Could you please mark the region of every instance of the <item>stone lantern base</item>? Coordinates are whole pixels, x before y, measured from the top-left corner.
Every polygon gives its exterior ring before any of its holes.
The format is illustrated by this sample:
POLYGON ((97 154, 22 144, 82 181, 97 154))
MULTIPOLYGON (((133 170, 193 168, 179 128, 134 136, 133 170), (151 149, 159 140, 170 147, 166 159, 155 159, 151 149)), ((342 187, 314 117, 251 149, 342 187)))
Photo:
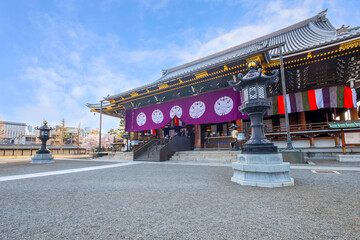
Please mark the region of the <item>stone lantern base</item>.
POLYGON ((238 161, 233 163, 232 166, 234 173, 233 178, 232 176, 231 181, 237 183, 241 185, 250 186, 265 187, 270 188, 277 187, 294 186, 294 179, 290 177, 289 171, 290 171, 290 163, 284 163, 282 157, 282 153, 276 153, 274 154, 238 154, 238 161))
POLYGON ((54 156, 53 158, 52 154, 48 153, 37 153, 33 156, 35 157, 30 158, 33 160, 29 163, 34 164, 51 163, 55 162, 54 161, 54 156))

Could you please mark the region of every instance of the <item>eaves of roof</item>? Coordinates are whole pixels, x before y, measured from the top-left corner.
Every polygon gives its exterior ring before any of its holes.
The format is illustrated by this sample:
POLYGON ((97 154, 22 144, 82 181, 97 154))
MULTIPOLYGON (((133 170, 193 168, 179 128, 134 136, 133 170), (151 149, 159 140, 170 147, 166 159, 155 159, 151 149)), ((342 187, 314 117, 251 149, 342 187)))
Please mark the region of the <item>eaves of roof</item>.
MULTIPOLYGON (((345 32, 338 34, 337 31, 326 17, 326 11, 324 11, 310 18, 272 33, 266 35, 236 46, 194 61, 169 69, 163 70, 163 75, 156 81, 139 87, 134 89, 107 97, 106 100, 118 99, 131 93, 147 89, 151 87, 157 86, 193 73, 199 72, 210 67, 231 61, 235 59, 244 58, 251 56, 251 54, 268 46, 272 46, 284 42, 286 43, 283 49, 283 54, 286 55, 308 50, 358 36, 360 36, 360 27, 357 27, 349 29, 345 32)), ((269 50, 269 55, 273 58, 278 57, 278 49, 269 50)))

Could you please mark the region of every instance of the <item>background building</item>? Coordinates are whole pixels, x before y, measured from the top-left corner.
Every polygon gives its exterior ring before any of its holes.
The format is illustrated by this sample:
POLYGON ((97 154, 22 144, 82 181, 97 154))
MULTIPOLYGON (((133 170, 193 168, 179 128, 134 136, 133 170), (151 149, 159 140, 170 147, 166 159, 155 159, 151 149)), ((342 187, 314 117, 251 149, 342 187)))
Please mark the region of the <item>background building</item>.
POLYGON ((0 143, 3 144, 25 144, 25 136, 27 132, 27 125, 24 123, 9 122, 5 121, 1 121, 0 124, 0 143))

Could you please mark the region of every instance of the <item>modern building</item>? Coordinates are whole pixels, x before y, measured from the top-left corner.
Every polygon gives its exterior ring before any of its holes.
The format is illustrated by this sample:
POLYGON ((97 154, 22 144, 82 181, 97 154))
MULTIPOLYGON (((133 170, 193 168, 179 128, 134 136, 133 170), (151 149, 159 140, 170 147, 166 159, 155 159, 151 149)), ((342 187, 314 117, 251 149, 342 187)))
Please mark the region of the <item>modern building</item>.
POLYGON ((27 129, 27 125, 24 123, 11 122, 5 121, 1 121, 0 124, 0 143, 5 144, 25 144, 25 137, 27 129))
MULTIPOLYGON (((329 123, 349 120, 356 121, 359 117, 357 104, 359 93, 360 79, 359 75, 360 65, 360 27, 343 27, 336 29, 326 17, 326 10, 313 17, 267 35, 197 60, 162 71, 162 76, 154 82, 134 89, 107 97, 108 104, 102 105, 102 114, 125 119, 126 131, 132 132, 134 141, 152 135, 161 138, 178 134, 186 134, 194 137, 194 148, 228 148, 234 140, 230 135, 230 126, 236 123, 239 131, 249 136, 249 121, 246 115, 239 112, 238 108, 245 100, 266 95, 255 96, 251 89, 242 96, 227 83, 240 73, 245 75, 248 71, 247 64, 251 59, 259 63, 264 74, 269 74, 275 69, 280 69, 280 49, 283 53, 287 94, 286 98, 291 134, 294 141, 305 147, 324 146, 339 146, 344 140, 343 132, 329 123)), ((272 102, 272 107, 265 115, 266 135, 279 144, 285 140, 285 111, 280 78, 278 83, 270 87, 266 92, 268 100, 272 102)), ((100 104, 87 104, 92 112, 100 112, 100 104)))

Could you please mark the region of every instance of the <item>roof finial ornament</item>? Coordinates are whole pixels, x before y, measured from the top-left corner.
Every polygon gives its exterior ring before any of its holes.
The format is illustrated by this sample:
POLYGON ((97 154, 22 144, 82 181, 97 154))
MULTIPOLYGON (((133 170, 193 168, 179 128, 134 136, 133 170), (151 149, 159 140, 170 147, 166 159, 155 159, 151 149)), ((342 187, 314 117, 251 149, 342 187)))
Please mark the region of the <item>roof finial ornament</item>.
POLYGON ((345 25, 343 25, 338 29, 336 29, 336 31, 337 35, 348 32, 348 28, 351 26, 349 25, 345 27, 345 25))
POLYGON ((319 13, 318 12, 318 17, 322 19, 325 17, 328 10, 329 9, 326 9, 324 10, 319 13))

